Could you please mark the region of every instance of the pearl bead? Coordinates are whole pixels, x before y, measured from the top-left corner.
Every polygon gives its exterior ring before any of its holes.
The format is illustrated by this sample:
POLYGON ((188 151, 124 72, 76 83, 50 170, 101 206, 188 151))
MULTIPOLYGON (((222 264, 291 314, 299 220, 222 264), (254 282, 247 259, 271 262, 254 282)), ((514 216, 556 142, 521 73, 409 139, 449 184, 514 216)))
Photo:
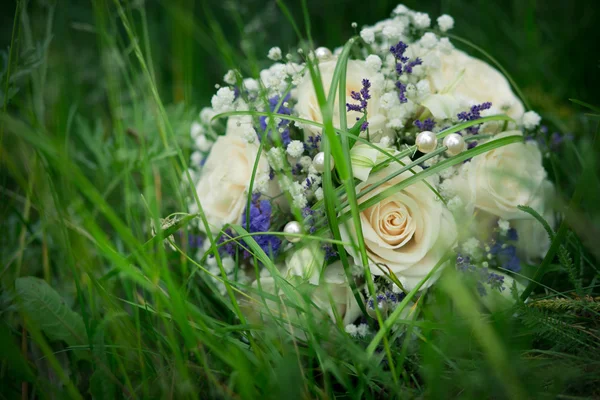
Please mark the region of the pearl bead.
MULTIPOLYGON (((325 168, 325 153, 323 152, 318 152, 313 159, 313 165, 317 172, 322 173, 324 172, 325 168)), ((330 157, 330 169, 333 170, 334 166, 334 161, 333 157, 330 157)))
POLYGON ((315 54, 317 58, 322 59, 330 58, 332 55, 332 54, 331 50, 325 47, 320 47, 315 50, 315 54))
MULTIPOLYGON (((301 234, 302 232, 301 226, 299 222, 295 221, 291 221, 286 224, 283 231, 287 234, 301 234)), ((295 243, 301 240, 301 238, 300 237, 290 236, 285 236, 285 237, 289 242, 294 243, 295 243)))
POLYGON ((433 132, 429 131, 423 131, 417 135, 415 143, 419 151, 423 153, 429 153, 435 150, 437 145, 437 137, 433 132))
POLYGON ((445 137, 442 144, 448 148, 447 153, 452 156, 459 154, 465 149, 465 142, 462 136, 456 133, 452 133, 445 137))

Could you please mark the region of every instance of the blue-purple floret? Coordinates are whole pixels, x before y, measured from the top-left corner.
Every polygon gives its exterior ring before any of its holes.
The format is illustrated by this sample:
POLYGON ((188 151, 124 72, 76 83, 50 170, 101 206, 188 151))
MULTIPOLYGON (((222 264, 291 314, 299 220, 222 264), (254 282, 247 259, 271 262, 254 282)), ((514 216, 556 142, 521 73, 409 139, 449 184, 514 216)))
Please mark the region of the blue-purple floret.
POLYGON ((338 252, 336 251, 334 246, 330 243, 322 243, 324 244, 320 248, 324 251, 325 257, 325 259, 328 260, 334 258, 338 256, 338 252))
MULTIPOLYGON (((413 68, 417 66, 422 64, 422 60, 418 57, 412 60, 404 54, 408 47, 409 46, 400 40, 397 44, 390 47, 390 53, 395 57, 396 61, 396 71, 399 76, 403 74, 403 73, 410 74, 413 72, 413 68)), ((400 81, 396 81, 396 88, 398 89, 398 93, 399 99, 401 103, 405 103, 409 100, 406 97, 406 85, 400 81)))
POLYGON ((310 152, 318 151, 320 146, 321 139, 321 135, 317 135, 315 136, 310 136, 307 138, 307 142, 305 146, 305 149, 310 152))
MULTIPOLYGON (((485 102, 480 104, 472 106, 469 111, 462 112, 457 115, 458 119, 465 122, 480 119, 481 117, 480 113, 483 111, 491 108, 492 104, 491 102, 485 102)), ((476 125, 470 127, 465 130, 472 134, 478 134, 480 126, 476 125)))
POLYGON ((475 279, 477 291, 481 296, 485 296, 488 293, 484 283, 487 283, 494 290, 502 291, 505 289, 504 284, 504 276, 497 274, 486 268, 479 268, 472 263, 470 257, 458 253, 456 260, 456 266, 457 270, 463 273, 469 274, 475 279))
POLYGON ((424 131, 432 131, 437 123, 433 120, 434 119, 428 118, 423 121, 417 120, 416 119, 413 123, 421 132, 424 131))
MULTIPOLYGON (((249 226, 246 227, 249 233, 268 232, 271 224, 272 207, 270 200, 259 200, 259 195, 255 195, 250 205, 249 220, 249 226)), ((273 235, 266 234, 253 236, 257 243, 266 254, 274 256, 278 253, 281 243, 281 239, 273 235)), ((237 249, 237 245, 234 241, 222 246, 222 251, 230 255, 234 256, 237 249)), ((228 229, 225 235, 221 238, 220 242, 224 242, 230 238, 235 236, 232 231, 228 229)), ((242 254, 243 259, 247 259, 252 256, 245 248, 242 254)), ((246 225, 246 209, 242 214, 243 225, 246 225)))
MULTIPOLYGON (((371 84, 368 79, 362 79, 362 87, 359 92, 353 91, 351 93, 351 98, 360 103, 356 104, 346 103, 347 112, 354 111, 362 113, 366 115, 368 103, 368 101, 371 97, 369 91, 371 84)), ((366 120, 361 126, 361 131, 366 131, 368 127, 368 123, 366 120)), ((357 118, 358 121, 361 118, 357 118)))
MULTIPOLYGON (((284 104, 290 100, 290 94, 288 93, 281 103, 280 107, 277 107, 280 101, 280 96, 275 96, 269 99, 269 107, 271 112, 286 115, 291 115, 292 111, 290 107, 285 107, 284 104)), ((289 128, 290 120, 282 119, 277 128, 281 128, 285 129, 281 133, 281 140, 283 145, 287 146, 291 141, 289 128)), ((260 116, 259 121, 260 127, 263 132, 266 132, 268 124, 267 121, 268 116, 260 116)), ((270 130, 267 134, 267 137, 270 138, 272 133, 270 130)), ((261 137, 259 134, 259 140, 261 137)))

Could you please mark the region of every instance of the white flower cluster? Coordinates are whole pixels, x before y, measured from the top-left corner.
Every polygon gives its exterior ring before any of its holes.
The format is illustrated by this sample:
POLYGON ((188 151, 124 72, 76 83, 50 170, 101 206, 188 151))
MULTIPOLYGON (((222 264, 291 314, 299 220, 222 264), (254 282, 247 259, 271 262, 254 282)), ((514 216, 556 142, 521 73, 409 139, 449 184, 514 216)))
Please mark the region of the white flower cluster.
MULTIPOLYGON (((300 270, 311 264, 311 281, 318 299, 325 286, 336 285, 335 305, 341 308, 349 335, 360 337, 368 336, 368 325, 354 325, 355 301, 348 280, 330 247, 326 258, 321 248, 302 255, 302 262, 290 262, 304 247, 295 233, 307 233, 331 237, 324 211, 329 196, 339 196, 334 202, 343 205, 336 216, 345 250, 351 262, 351 274, 359 286, 364 283, 364 270, 378 277, 393 271, 400 283, 387 286, 397 296, 419 285, 424 289, 434 283, 439 273, 423 282, 446 253, 454 249, 479 267, 504 267, 497 255, 511 252, 511 268, 518 264, 515 257, 527 262, 543 255, 549 243, 540 224, 518 206, 531 206, 553 225, 554 219, 551 204, 553 189, 543 168, 538 144, 523 138, 540 134, 540 115, 526 110, 505 77, 491 65, 454 48, 445 33, 454 27, 454 18, 445 14, 434 20, 427 14, 399 5, 388 19, 360 29, 360 39, 353 42, 353 59, 341 60, 342 49, 298 50, 298 56, 284 55, 279 47, 272 47, 266 56, 275 62, 253 78, 243 77, 238 70, 229 70, 223 79, 226 86, 219 88, 211 101, 212 107, 203 110, 191 129, 192 143, 191 162, 192 182, 214 233, 229 224, 240 223, 251 198, 257 220, 249 224, 290 235, 273 246, 274 241, 257 242, 285 275, 306 276, 300 270), (322 109, 309 68, 318 68, 325 95, 329 93, 336 79, 336 66, 345 61, 345 107, 336 96, 327 112, 339 137, 346 135, 351 146, 347 160, 324 153, 323 140, 339 140, 323 134, 325 127, 322 109), (359 204, 374 198, 378 200, 360 212, 362 233, 358 234, 356 225, 344 223, 342 215, 348 211, 345 187, 338 178, 345 169, 352 169, 359 204), (438 164, 484 143, 490 150, 439 170, 438 164), (363 265, 356 241, 362 236, 369 261, 363 265), (429 167, 437 172, 427 179, 414 181, 414 176, 429 167), (332 191, 322 184, 326 176, 331 180, 332 191), (474 121, 491 115, 496 117, 484 123, 474 121), (218 114, 238 111, 225 119, 218 114), (447 129, 468 122, 465 128, 447 129), (413 183, 405 187, 402 183, 409 178, 413 183)), ((315 303, 330 311, 332 305, 324 301, 315 303)))

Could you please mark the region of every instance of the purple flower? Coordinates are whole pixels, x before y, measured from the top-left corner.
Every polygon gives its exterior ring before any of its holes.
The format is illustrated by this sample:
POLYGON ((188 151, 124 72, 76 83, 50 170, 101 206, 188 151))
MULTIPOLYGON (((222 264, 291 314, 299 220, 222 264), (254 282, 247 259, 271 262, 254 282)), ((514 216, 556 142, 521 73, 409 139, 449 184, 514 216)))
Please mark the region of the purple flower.
MULTIPOLYGON (((249 233, 268 232, 270 228, 271 222, 272 207, 269 200, 259 200, 259 195, 254 195, 250 206, 249 217, 249 226, 245 226, 249 233)), ((281 239, 276 236, 266 234, 253 236, 255 240, 265 253, 269 255, 276 255, 280 249, 281 239)), ((231 255, 235 255, 238 247, 234 241, 222 246, 222 251, 231 255)), ((235 235, 229 228, 219 242, 222 243, 235 235)), ((244 248, 242 256, 245 260, 249 258, 253 255, 244 248)), ((246 223, 246 209, 242 214, 242 219, 244 226, 246 223)))
MULTIPOLYGON (((292 111, 289 107, 283 105, 290 100, 290 93, 282 101, 280 106, 278 108, 277 106, 280 101, 280 96, 275 96, 269 99, 269 107, 271 112, 281 114, 287 115, 291 115, 292 111)), ((278 123, 278 128, 283 128, 283 130, 280 134, 283 145, 287 146, 291 141, 289 129, 290 120, 283 119, 278 123)), ((260 128, 263 132, 267 132, 267 127, 268 125, 266 116, 260 116, 259 119, 260 128)), ((268 131, 267 136, 269 138, 271 138, 271 131, 268 131)), ((259 135, 259 139, 262 137, 259 135)))
POLYGON ((417 120, 416 120, 412 123, 421 131, 431 131, 435 128, 436 122, 430 118, 428 118, 423 121, 417 120))
MULTIPOLYGON (((484 102, 484 103, 477 105, 472 106, 468 112, 462 112, 457 115, 458 119, 465 122, 479 119, 481 117, 480 113, 483 111, 491 108, 492 104, 491 102, 484 102)), ((469 133, 473 134, 477 134, 479 131, 479 125, 475 125, 466 129, 469 133)))
MULTIPOLYGON (((353 91, 351 93, 351 98, 354 100, 359 102, 359 104, 354 104, 346 103, 347 110, 348 112, 353 111, 360 112, 364 114, 366 119, 367 111, 368 101, 371 97, 369 91, 371 84, 368 79, 362 79, 362 88, 359 92, 353 91)), ((368 122, 365 121, 361 126, 361 131, 366 131, 368 127, 368 122)), ((361 118, 357 118, 357 122, 358 120, 361 118)))
MULTIPOLYGON (((408 57, 404 55, 408 47, 409 46, 400 40, 397 44, 390 47, 390 53, 395 57, 396 61, 396 72, 399 76, 404 73, 409 74, 413 72, 413 68, 418 65, 422 65, 422 61, 419 57, 411 61, 408 57)), ((396 81, 396 86, 399 92, 399 99, 401 103, 405 103, 408 101, 405 94, 406 92, 406 85, 400 81, 396 81)))

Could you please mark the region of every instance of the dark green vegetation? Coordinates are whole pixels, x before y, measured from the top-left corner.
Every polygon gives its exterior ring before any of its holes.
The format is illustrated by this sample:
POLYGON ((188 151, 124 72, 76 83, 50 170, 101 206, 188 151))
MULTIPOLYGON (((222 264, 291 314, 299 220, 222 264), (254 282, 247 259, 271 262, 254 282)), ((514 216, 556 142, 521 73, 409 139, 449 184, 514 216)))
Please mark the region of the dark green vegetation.
MULTIPOLYGON (((560 193, 556 206, 567 217, 554 236, 551 257, 523 272, 531 278, 537 270, 539 283, 530 302, 492 313, 482 313, 471 290, 450 273, 417 309, 422 318, 386 335, 390 359, 383 347, 368 348, 371 338, 361 342, 308 317, 308 344, 299 343, 273 326, 256 326, 238 316, 237 302, 208 289, 205 272, 182 254, 151 241, 150 220, 185 209, 180 179, 189 155, 189 126, 228 68, 238 68, 250 76, 267 65, 266 54, 271 45, 293 50, 299 44, 293 29, 276 2, 99 1, 66 4, 36 1, 2 4, 0 14, 0 223, 0 398, 327 398, 557 398, 592 398, 600 396, 600 294, 598 276, 600 221, 599 110, 585 104, 599 104, 600 75, 598 55, 600 8, 595 1, 517 1, 504 3, 483 1, 405 2, 410 7, 436 15, 447 12, 456 19, 454 34, 483 48, 506 68, 553 132, 572 133, 575 139, 547 152, 546 166, 560 193)), ((339 47, 354 33, 349 23, 371 24, 388 16, 395 2, 307 2, 315 44, 339 47)), ((302 32, 306 32, 302 4, 286 4, 302 32)), ((193 252, 180 241, 184 255, 193 252)))

